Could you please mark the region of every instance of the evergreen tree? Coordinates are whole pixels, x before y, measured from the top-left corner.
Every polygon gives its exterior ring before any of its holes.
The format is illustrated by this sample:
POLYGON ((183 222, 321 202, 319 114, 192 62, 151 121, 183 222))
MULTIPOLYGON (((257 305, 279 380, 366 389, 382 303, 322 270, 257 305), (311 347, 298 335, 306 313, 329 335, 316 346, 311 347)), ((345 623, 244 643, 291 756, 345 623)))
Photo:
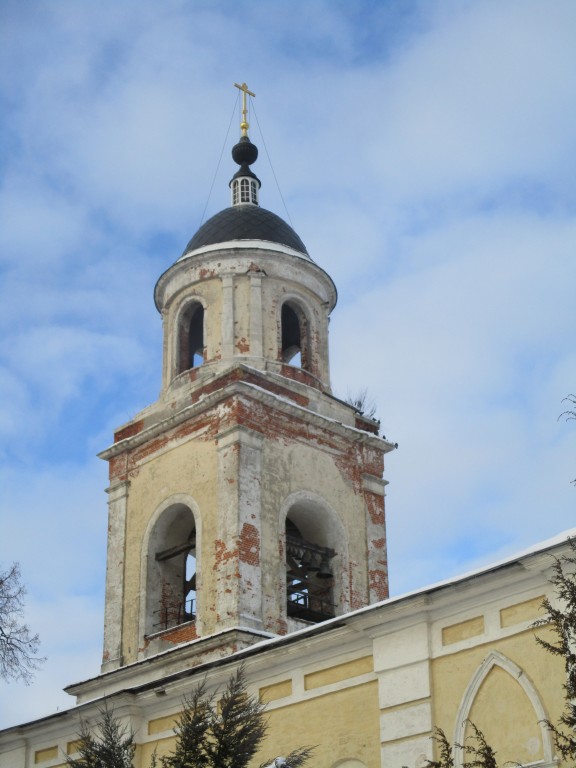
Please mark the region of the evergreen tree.
POLYGON ((537 622, 536 626, 550 624, 555 634, 555 640, 550 642, 540 637, 536 637, 537 642, 553 655, 560 656, 564 661, 566 676, 566 681, 563 686, 565 693, 565 709, 556 725, 546 720, 546 725, 553 734, 556 747, 564 760, 576 761, 576 552, 576 539, 568 539, 572 553, 555 560, 551 582, 554 586, 556 595, 560 602, 560 608, 554 607, 548 598, 544 599, 543 606, 547 612, 546 616, 537 622))
POLYGON ((96 735, 93 735, 87 721, 82 722, 77 746, 80 757, 76 758, 66 757, 66 764, 74 768, 132 768, 135 748, 133 732, 121 724, 114 714, 113 710, 106 707, 100 713, 100 718, 96 725, 96 735))
POLYGON ((484 735, 473 722, 467 721, 472 730, 472 734, 467 737, 465 745, 455 744, 453 748, 442 729, 436 727, 432 737, 439 746, 439 758, 435 761, 427 761, 427 768, 454 768, 454 749, 463 749, 465 758, 463 762, 463 768, 498 768, 494 750, 486 741, 484 735))
POLYGON ((453 751, 452 746, 448 740, 443 729, 435 726, 434 732, 431 738, 438 744, 439 758, 435 761, 427 760, 426 768, 453 768, 454 764, 453 751))
POLYGON ((473 732, 467 739, 476 743, 468 743, 463 745, 459 745, 464 751, 466 758, 463 763, 463 768, 497 768, 496 754, 492 747, 487 743, 483 733, 477 727, 473 722, 469 721, 468 722, 473 732))
MULTIPOLYGON (((199 684, 184 700, 184 707, 175 726, 176 744, 173 752, 159 759, 153 754, 150 768, 187 768, 245 768, 255 755, 267 731, 267 724, 264 713, 265 705, 257 699, 248 695, 243 667, 241 667, 229 680, 222 696, 218 699, 216 692, 208 696, 205 681, 199 684)), ((66 757, 66 764, 72 768, 132 768, 136 748, 132 731, 121 725, 111 709, 106 708, 101 710, 94 734, 86 721, 82 722, 78 740, 78 758, 66 757)), ((277 768, 300 768, 312 754, 313 747, 297 748, 286 756, 268 760, 259 767, 267 765, 277 768)))
MULTIPOLYGON (((160 758, 161 768, 245 768, 257 752, 267 732, 267 724, 264 713, 265 704, 248 695, 244 671, 242 666, 229 680, 223 694, 218 701, 216 694, 207 695, 205 682, 198 685, 184 701, 184 709, 179 717, 175 730, 177 739, 174 751, 167 756, 160 758)), ((275 763, 278 767, 283 764, 289 768, 300 768, 313 752, 311 747, 297 749, 275 763)), ((260 767, 275 762, 269 759, 260 767)))

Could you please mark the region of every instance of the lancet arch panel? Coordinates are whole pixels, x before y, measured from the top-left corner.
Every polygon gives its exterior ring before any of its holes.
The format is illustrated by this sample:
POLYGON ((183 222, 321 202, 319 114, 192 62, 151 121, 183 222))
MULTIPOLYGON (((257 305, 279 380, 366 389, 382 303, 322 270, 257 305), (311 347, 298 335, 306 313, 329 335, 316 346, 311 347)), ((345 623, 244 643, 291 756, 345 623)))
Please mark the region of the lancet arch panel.
MULTIPOLYGON (((470 720, 483 731, 489 742, 499 753, 502 759, 522 764, 537 763, 542 766, 554 766, 553 744, 550 733, 544 724, 548 717, 537 690, 525 672, 513 661, 498 651, 491 651, 477 669, 467 686, 458 710, 454 734, 454 744, 464 744, 470 729, 470 720), (510 734, 514 733, 515 742, 511 744, 510 734)), ((460 748, 455 753, 455 768, 461 768, 465 759, 460 748)))

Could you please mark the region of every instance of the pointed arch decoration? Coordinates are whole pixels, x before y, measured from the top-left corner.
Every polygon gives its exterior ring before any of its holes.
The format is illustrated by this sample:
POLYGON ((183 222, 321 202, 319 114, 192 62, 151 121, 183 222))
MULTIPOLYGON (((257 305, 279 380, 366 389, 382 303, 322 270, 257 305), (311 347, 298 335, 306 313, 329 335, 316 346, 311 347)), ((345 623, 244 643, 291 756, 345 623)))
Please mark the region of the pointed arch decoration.
MULTIPOLYGON (((463 695, 457 714, 453 742, 455 744, 463 744, 465 736, 466 726, 475 699, 482 685, 494 667, 498 667, 508 674, 520 685, 534 709, 541 735, 544 759, 532 764, 546 768, 556 766, 552 737, 544 722, 548 717, 536 688, 524 670, 503 654, 497 651, 491 651, 482 662, 471 679, 463 695)), ((456 748, 454 756, 454 768, 462 768, 463 762, 462 750, 456 748)))
POLYGON ((331 768, 366 768, 366 764, 360 760, 356 758, 343 758, 332 764, 331 768))

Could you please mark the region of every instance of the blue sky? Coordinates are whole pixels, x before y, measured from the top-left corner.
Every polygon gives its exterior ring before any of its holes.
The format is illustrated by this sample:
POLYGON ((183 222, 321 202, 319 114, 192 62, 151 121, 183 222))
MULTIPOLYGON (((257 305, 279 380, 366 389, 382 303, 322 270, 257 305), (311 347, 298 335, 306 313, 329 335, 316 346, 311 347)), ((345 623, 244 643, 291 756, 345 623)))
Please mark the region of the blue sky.
MULTIPOLYGON (((1 684, 0 728, 73 705, 62 686, 98 673, 102 643, 106 518, 106 466, 94 455, 110 443, 113 430, 157 397, 160 385, 161 326, 151 295, 156 278, 179 256, 201 219, 236 99, 233 83, 246 81, 256 94, 255 109, 292 223, 315 260, 335 279, 340 295, 331 323, 332 388, 341 397, 367 387, 387 437, 400 445, 387 464, 387 509, 391 586, 395 595, 481 565, 573 527, 576 507, 576 426, 559 419, 563 397, 576 390, 576 257, 576 6, 571 0, 343 1, 198 2, 181 0, 5 1, 0 5, 0 308, 1 563, 19 559, 28 589, 27 620, 41 635, 47 662, 31 687, 1 684)), ((286 217, 254 118, 250 134, 261 150, 256 170, 262 181, 261 204, 286 217)), ((229 151, 237 136, 235 119, 209 201, 207 216, 228 205, 229 151)))

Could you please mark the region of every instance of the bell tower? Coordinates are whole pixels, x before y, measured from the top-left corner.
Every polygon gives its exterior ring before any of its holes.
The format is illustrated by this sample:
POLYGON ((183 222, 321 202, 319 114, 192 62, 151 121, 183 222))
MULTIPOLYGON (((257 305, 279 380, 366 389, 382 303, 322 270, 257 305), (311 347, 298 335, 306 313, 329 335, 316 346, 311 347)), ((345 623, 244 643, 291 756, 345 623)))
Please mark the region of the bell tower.
POLYGON ((259 206, 260 181, 251 169, 259 152, 248 136, 246 98, 254 95, 242 83, 243 107, 240 139, 231 152, 238 169, 230 183, 232 205, 205 222, 188 243, 181 257, 158 279, 154 298, 163 322, 163 383, 159 399, 115 432, 113 445, 100 455, 110 463, 109 526, 103 671, 115 669, 172 650, 185 666, 224 655, 275 634, 284 634, 383 599, 388 596, 384 504, 383 455, 395 447, 378 436, 378 423, 331 395, 327 325, 338 295, 330 276, 312 260, 297 233, 283 219, 259 206))

